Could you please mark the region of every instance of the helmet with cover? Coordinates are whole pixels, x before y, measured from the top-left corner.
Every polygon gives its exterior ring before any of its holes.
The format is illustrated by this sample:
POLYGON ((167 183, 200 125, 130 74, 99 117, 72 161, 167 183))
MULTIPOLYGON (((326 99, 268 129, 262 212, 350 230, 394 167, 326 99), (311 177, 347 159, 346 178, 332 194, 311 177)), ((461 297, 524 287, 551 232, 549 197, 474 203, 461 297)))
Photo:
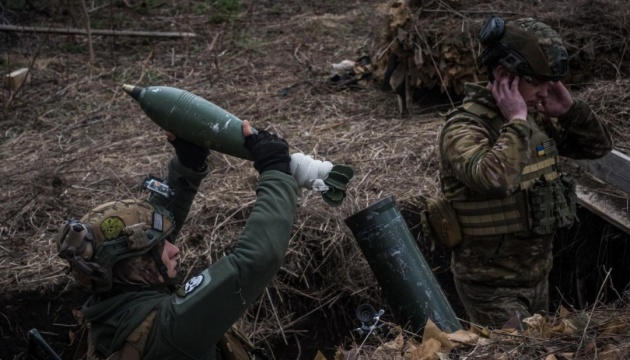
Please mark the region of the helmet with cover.
POLYGON ((563 42, 558 33, 545 24, 533 18, 527 18, 515 20, 505 23, 500 17, 493 16, 485 22, 480 33, 480 39, 483 46, 482 61, 484 65, 488 66, 490 71, 499 64, 508 70, 528 80, 535 78, 547 81, 557 81, 562 79, 566 76, 568 69, 568 55, 563 42))
POLYGON ((98 293, 110 291, 115 283, 131 283, 117 275, 114 268, 124 260, 128 261, 135 257, 150 255, 155 262, 150 265, 167 280, 167 271, 161 259, 161 251, 164 241, 174 229, 174 222, 171 213, 162 207, 140 200, 123 200, 106 203, 93 209, 80 220, 64 221, 59 230, 57 241, 59 256, 70 263, 70 271, 79 285, 88 291, 98 293))

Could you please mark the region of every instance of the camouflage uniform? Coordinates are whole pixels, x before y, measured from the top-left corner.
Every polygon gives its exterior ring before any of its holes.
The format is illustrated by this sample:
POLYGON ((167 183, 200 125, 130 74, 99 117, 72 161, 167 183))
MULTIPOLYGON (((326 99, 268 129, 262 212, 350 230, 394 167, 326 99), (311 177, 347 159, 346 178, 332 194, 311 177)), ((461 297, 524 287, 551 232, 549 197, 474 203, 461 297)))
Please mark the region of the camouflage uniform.
MULTIPOLYGON (((449 114, 440 135, 440 176, 443 195, 452 202, 477 201, 491 199, 502 199, 521 191, 523 169, 537 157, 533 140, 537 133, 555 140, 557 155, 578 159, 588 159, 599 158, 612 150, 612 141, 608 131, 602 122, 583 101, 576 100, 567 114, 556 119, 531 110, 526 121, 509 122, 503 117, 490 91, 484 85, 466 84, 466 97, 462 106, 449 114), (484 110, 474 114, 463 109, 472 105, 484 110)), ((548 310, 547 278, 552 265, 552 246, 553 234, 535 235, 529 230, 489 236, 463 236, 462 242, 453 248, 452 263, 451 267, 460 297, 472 322, 486 326, 501 326, 518 312, 524 317, 548 310)))
MULTIPOLYGON (((216 345, 223 335, 261 293, 280 268, 288 245, 297 199, 297 185, 295 179, 290 175, 275 170, 265 172, 260 176, 257 191, 257 199, 234 251, 218 260, 199 275, 193 277, 174 294, 150 290, 133 292, 94 294, 83 307, 84 318, 91 324, 91 342, 98 358, 105 358, 129 347, 129 343, 137 349, 142 358, 153 359, 210 359, 221 358, 221 353, 216 351, 216 345), (136 343, 138 337, 146 340, 136 343)), ((201 181, 208 173, 197 173, 183 166, 176 157, 169 163, 168 182, 176 192, 172 202, 167 202, 163 197, 153 197, 150 201, 162 203, 173 213, 176 223, 175 235, 181 229, 201 181)))

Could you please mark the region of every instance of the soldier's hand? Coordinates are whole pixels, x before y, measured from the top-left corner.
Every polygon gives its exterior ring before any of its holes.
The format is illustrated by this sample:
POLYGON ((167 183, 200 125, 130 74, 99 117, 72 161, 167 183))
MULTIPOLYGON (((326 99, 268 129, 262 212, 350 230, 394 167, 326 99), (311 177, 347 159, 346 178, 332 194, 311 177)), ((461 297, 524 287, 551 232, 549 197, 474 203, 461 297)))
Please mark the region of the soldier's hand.
POLYGON ((254 162, 254 167, 260 174, 270 170, 277 170, 290 175, 290 163, 291 159, 289 155, 289 147, 287 142, 276 135, 263 130, 254 133, 248 121, 244 121, 243 126, 243 134, 245 137, 245 147, 251 152, 254 162))
POLYGON ((242 127, 244 138, 248 137, 248 136, 253 134, 253 131, 249 121, 248 120, 244 120, 242 127))
POLYGON ((504 117, 510 121, 517 119, 526 119, 528 114, 527 104, 518 89, 520 78, 517 76, 512 77, 507 71, 499 71, 492 87, 492 93, 495 100, 504 117))
POLYGON ((182 165, 196 172, 204 172, 207 168, 206 160, 211 150, 192 143, 183 139, 177 138, 172 132, 166 132, 167 139, 174 148, 178 158, 182 165))
POLYGON ((573 100, 569 92, 561 81, 550 81, 548 84, 548 96, 543 99, 538 109, 541 112, 551 117, 558 117, 567 113, 573 105, 573 100))

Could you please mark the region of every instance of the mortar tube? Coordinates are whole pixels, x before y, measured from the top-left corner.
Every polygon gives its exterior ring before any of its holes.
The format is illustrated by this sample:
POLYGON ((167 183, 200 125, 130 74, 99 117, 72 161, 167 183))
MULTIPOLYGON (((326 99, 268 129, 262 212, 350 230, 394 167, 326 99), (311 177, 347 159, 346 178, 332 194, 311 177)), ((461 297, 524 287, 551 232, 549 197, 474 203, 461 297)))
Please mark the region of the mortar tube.
POLYGON ((381 288, 384 297, 391 309, 398 324, 420 335, 429 318, 443 331, 452 333, 462 328, 455 314, 415 241, 404 220, 393 196, 389 196, 381 200, 345 219, 370 267, 374 273, 381 288))

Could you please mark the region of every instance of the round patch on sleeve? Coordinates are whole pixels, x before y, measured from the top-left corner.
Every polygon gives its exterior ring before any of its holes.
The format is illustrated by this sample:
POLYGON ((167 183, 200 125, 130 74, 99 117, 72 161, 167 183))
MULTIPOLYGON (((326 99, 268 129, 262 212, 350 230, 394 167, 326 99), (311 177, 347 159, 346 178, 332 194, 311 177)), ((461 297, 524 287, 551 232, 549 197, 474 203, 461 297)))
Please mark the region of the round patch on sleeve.
POLYGON ((182 289, 178 295, 183 296, 185 296, 191 292, 201 284, 203 280, 203 276, 204 275, 200 274, 188 280, 182 289))

